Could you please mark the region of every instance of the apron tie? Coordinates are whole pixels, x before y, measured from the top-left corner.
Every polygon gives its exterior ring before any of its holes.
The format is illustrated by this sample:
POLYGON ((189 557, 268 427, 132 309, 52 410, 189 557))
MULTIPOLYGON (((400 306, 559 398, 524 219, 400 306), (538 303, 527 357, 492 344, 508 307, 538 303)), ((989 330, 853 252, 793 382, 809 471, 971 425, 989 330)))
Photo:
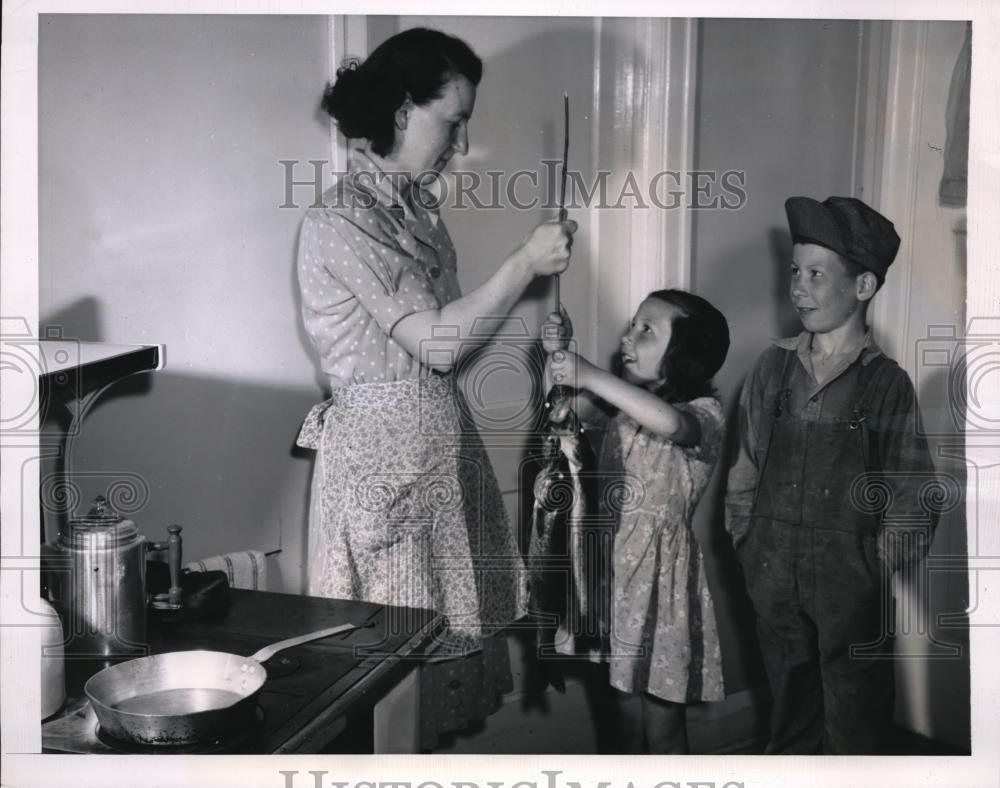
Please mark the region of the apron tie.
POLYGON ((302 448, 318 450, 320 446, 325 415, 333 402, 332 397, 312 407, 306 416, 296 440, 296 445, 302 448))

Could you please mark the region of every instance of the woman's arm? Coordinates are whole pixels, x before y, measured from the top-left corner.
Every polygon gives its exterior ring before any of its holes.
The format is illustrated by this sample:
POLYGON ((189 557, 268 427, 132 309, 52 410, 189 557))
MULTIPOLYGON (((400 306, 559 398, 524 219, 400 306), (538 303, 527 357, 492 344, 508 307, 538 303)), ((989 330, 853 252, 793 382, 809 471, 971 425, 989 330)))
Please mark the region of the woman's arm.
POLYGON ((571 220, 564 222, 547 222, 538 226, 483 285, 439 309, 421 311, 402 318, 392 329, 392 338, 423 364, 442 372, 450 371, 462 355, 491 337, 478 331, 473 337, 473 325, 478 318, 506 316, 535 277, 563 272, 568 266, 572 239, 578 225, 571 220))
POLYGON ((695 417, 691 414, 676 408, 642 387, 633 384, 595 366, 585 359, 569 351, 560 351, 550 356, 548 372, 554 382, 561 382, 588 390, 614 407, 624 412, 643 427, 682 446, 696 446, 700 439, 700 428, 695 417))

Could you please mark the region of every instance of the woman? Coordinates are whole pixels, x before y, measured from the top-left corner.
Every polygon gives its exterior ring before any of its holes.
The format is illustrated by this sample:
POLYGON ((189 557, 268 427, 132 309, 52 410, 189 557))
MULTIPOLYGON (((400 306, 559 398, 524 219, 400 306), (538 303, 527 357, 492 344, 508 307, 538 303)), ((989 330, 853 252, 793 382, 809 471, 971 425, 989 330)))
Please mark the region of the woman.
MULTIPOLYGON (((420 182, 442 171, 454 154, 465 155, 482 63, 464 42, 436 31, 412 28, 385 41, 363 63, 339 69, 336 82, 326 90, 323 105, 346 137, 364 142, 352 155, 350 170, 305 217, 300 234, 298 269, 305 327, 334 390, 330 399, 310 411, 299 439, 300 445, 318 449, 309 535, 309 594, 439 610, 450 624, 421 673, 421 748, 432 749, 439 733, 489 715, 512 684, 502 627, 525 614, 524 570, 493 471, 475 427, 462 418, 452 370, 472 345, 473 323, 478 317, 507 315, 532 280, 566 270, 575 223, 546 222, 535 228, 483 285, 463 297, 458 289, 455 248, 420 182)), ((486 340, 476 326, 475 344, 486 340)))

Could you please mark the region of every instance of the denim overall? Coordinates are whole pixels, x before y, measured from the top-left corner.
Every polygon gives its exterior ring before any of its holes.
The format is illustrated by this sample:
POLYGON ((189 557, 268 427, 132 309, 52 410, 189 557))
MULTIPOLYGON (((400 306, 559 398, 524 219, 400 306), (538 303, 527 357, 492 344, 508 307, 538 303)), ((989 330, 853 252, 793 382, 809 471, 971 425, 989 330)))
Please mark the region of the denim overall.
POLYGON ((879 522, 876 515, 852 504, 852 485, 872 464, 869 403, 876 402, 880 375, 891 362, 882 355, 861 356, 837 377, 818 387, 792 350, 782 351, 781 373, 770 376, 765 393, 757 449, 760 471, 749 530, 737 549, 757 615, 759 640, 773 696, 769 753, 879 753, 881 738, 891 721, 894 696, 894 673, 889 622, 893 610, 888 574, 880 567, 876 544, 879 522))

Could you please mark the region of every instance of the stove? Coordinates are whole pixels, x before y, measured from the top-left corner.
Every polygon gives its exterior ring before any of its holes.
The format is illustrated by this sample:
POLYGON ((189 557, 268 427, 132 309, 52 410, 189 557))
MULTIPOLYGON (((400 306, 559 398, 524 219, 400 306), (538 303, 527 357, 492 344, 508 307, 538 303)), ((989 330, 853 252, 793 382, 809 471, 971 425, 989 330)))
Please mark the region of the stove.
POLYGON ((318 641, 301 644, 278 654, 266 663, 267 680, 257 697, 257 721, 231 736, 186 747, 142 746, 116 740, 100 730, 94 710, 83 691, 85 678, 68 659, 66 663, 67 706, 41 724, 43 753, 146 753, 165 754, 214 753, 262 754, 320 752, 346 727, 370 718, 371 709, 387 691, 410 668, 422 648, 445 626, 443 617, 432 611, 389 607, 372 603, 230 589, 229 608, 217 617, 166 624, 162 622, 150 627, 151 653, 203 649, 246 655, 280 640, 340 623, 352 623, 358 628, 318 641))
POLYGON ((255 725, 219 738, 183 745, 153 745, 126 741, 115 738, 102 729, 89 699, 83 698, 72 703, 57 717, 44 724, 42 742, 43 751, 56 751, 66 753, 101 754, 145 754, 174 755, 242 753, 256 752, 260 737, 259 733, 265 719, 265 710, 258 704, 255 710, 255 725))

